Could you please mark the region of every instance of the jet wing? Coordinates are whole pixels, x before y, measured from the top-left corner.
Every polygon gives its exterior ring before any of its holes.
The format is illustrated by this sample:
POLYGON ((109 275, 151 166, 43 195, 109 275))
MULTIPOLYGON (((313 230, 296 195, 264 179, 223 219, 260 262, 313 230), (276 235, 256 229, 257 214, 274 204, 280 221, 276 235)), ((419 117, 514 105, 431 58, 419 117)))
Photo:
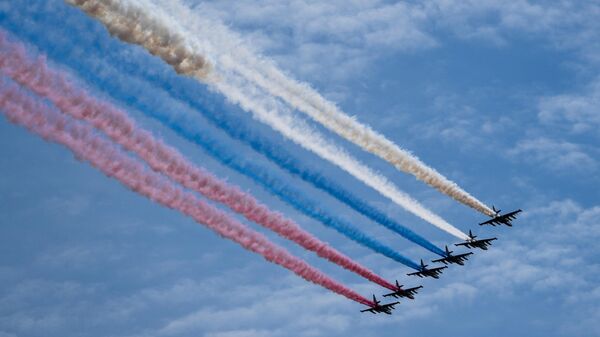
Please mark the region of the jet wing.
POLYGON ((423 286, 419 286, 417 287, 409 288, 404 290, 406 293, 408 298, 413 299, 414 299, 414 294, 415 296, 418 292, 418 289, 423 288, 423 286))
POLYGON ((412 299, 414 299, 413 295, 417 294, 417 290, 421 288, 422 288, 422 286, 418 286, 418 287, 409 288, 405 289, 400 288, 394 292, 387 294, 382 295, 385 297, 390 297, 390 296, 395 298, 406 297, 412 299))
POLYGON ((474 241, 470 243, 472 247, 479 248, 485 250, 487 250, 489 245, 490 247, 491 245, 491 241, 493 241, 497 239, 495 238, 490 238, 488 239, 482 239, 474 241))
POLYGON ((455 244, 455 246, 464 246, 469 247, 469 245, 473 242, 469 241, 466 241, 468 242, 464 242, 455 244))
POLYGON ((455 258, 465 261, 463 260, 467 260, 467 256, 474 254, 471 252, 467 252, 469 253, 458 254, 460 255, 454 255, 455 258))
POLYGON ((490 225, 495 226, 500 223, 498 221, 499 217, 495 217, 495 218, 489 220, 478 224, 481 226, 486 225, 490 225))
POLYGON ((419 271, 411 273, 406 274, 410 276, 415 275, 421 277, 425 277, 429 276, 432 277, 437 278, 437 276, 441 274, 441 270, 442 270, 448 267, 444 266, 441 267, 426 269, 419 271))
POLYGON ((395 308, 393 307, 401 302, 392 302, 387 304, 381 305, 378 307, 386 311, 392 311, 390 310, 395 308))
POLYGON ((455 244, 455 246, 465 246, 469 248, 476 248, 487 249, 487 246, 491 245, 491 241, 496 240, 496 238, 488 238, 490 239, 473 240, 455 244))
POLYGON ((403 291, 405 291, 411 294, 416 294, 418 290, 419 289, 424 287, 422 286, 417 286, 419 287, 408 288, 403 291))
POLYGON ((439 267, 428 269, 429 271, 434 273, 436 274, 440 274, 442 269, 448 268, 445 266, 441 266, 443 267, 439 267))
POLYGON ((496 238, 491 238, 487 239, 483 239, 475 241, 475 243, 482 243, 486 245, 490 245, 492 241, 496 240, 496 238))
POLYGON ((441 262, 445 264, 449 262, 449 257, 444 257, 444 258, 433 260, 431 261, 435 263, 441 262))
POLYGON ((490 225, 494 226, 503 224, 508 226, 512 226, 511 221, 515 219, 516 219, 516 215, 523 211, 521 209, 501 215, 496 216, 489 220, 481 223, 479 224, 480 226, 489 224, 490 225))
POLYGON ((398 298, 399 294, 399 291, 396 291, 396 292, 385 294, 384 293, 383 297, 391 297, 389 296, 396 298, 398 298))
POLYGON ((445 264, 453 263, 462 264, 462 262, 466 261, 468 256, 474 253, 471 252, 457 255, 450 255, 443 258, 432 260, 432 262, 438 263, 436 262, 441 262, 445 264))
POLYGON ((393 307, 401 302, 392 302, 394 303, 390 303, 382 305, 377 305, 377 306, 361 310, 360 312, 370 312, 374 314, 381 313, 391 314, 391 310, 395 308, 393 307))
POLYGON ((406 274, 409 276, 415 275, 421 277, 425 276, 424 275, 424 272, 422 271, 419 271, 410 273, 406 274))
POLYGON ((507 218, 511 220, 512 220, 516 219, 516 215, 522 211, 523 210, 519 209, 518 210, 511 212, 508 213, 503 215, 503 217, 507 218))

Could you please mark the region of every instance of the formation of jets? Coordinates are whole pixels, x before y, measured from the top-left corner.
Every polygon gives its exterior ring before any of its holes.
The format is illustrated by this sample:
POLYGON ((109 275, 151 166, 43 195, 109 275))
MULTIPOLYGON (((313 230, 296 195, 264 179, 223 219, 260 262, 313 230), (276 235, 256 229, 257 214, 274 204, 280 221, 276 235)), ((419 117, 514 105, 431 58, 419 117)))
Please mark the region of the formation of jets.
MULTIPOLYGON (((457 264, 462 266, 474 252, 470 252, 454 255, 452 251, 446 245, 445 251, 440 259, 432 260, 435 263, 443 263, 444 266, 429 268, 422 259, 416 272, 408 273, 409 276, 430 277, 438 279, 444 269, 450 264, 457 264)), ((523 211, 521 209, 500 215, 500 210, 496 210, 495 207, 492 207, 495 214, 491 219, 479 224, 480 226, 487 225, 495 226, 500 225, 504 225, 512 227, 512 220, 516 220, 516 215, 523 211)), ((498 239, 496 237, 480 239, 469 230, 468 238, 464 242, 456 243, 455 246, 462 246, 471 249, 478 248, 486 251, 491 245, 493 241, 498 239)), ((396 288, 393 292, 383 295, 384 297, 405 298, 413 300, 419 289, 424 288, 421 285, 410 288, 405 288, 396 280, 396 288)), ((399 302, 394 302, 385 304, 381 304, 373 294, 373 301, 370 307, 360 312, 370 312, 374 314, 383 313, 391 315, 392 311, 399 302)))

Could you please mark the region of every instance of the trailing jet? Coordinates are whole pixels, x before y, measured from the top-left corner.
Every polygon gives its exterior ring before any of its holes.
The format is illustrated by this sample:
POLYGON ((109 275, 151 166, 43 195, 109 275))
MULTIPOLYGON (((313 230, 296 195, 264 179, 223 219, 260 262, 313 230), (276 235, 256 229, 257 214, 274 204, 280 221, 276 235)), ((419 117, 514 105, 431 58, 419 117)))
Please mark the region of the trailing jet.
POLYGON ((397 289, 393 292, 388 294, 382 295, 385 297, 391 296, 395 298, 405 297, 414 300, 414 295, 418 293, 418 289, 423 288, 423 286, 420 286, 411 288, 403 289, 403 285, 400 285, 396 280, 396 285, 397 289))
POLYGON ((455 244, 455 246, 464 246, 470 248, 479 248, 484 250, 488 250, 488 246, 491 246, 491 241, 496 240, 498 239, 496 237, 492 238, 475 240, 476 236, 472 234, 471 229, 469 232, 469 239, 462 243, 455 244))
POLYGON ((374 294, 373 296, 373 306, 367 309, 361 310, 361 312, 370 312, 374 314, 380 313, 384 313, 390 315, 391 315, 391 310, 395 308, 393 307, 401 302, 395 302, 381 305, 378 303, 380 303, 376 298, 374 294))
POLYGON ((441 274, 443 269, 447 268, 447 266, 440 267, 428 269, 426 263, 425 265, 422 259, 421 261, 421 265, 418 272, 408 273, 409 276, 414 275, 421 277, 421 278, 426 277, 432 277, 436 279, 438 279, 440 274, 441 274))
POLYGON ((468 258, 468 256, 473 254, 472 252, 456 255, 452 255, 452 251, 449 251, 448 247, 446 245, 445 250, 445 255, 442 259, 432 260, 432 262, 441 262, 445 264, 446 265, 451 264, 455 264, 464 265, 464 263, 468 258))
POLYGON ((521 209, 501 215, 500 214, 500 210, 496 210, 494 206, 493 205, 493 209, 496 214, 490 220, 483 222, 479 224, 480 226, 485 225, 490 225, 494 226, 499 225, 505 225, 511 227, 512 227, 512 220, 516 219, 516 215, 522 211, 521 209))

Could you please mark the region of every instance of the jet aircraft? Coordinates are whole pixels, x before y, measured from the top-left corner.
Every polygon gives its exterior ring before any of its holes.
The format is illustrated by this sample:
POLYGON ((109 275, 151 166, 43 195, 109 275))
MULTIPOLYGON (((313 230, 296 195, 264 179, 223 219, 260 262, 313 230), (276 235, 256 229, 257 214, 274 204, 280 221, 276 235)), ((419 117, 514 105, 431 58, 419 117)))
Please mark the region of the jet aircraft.
POLYGON ((512 227, 512 220, 516 219, 516 215, 522 211, 521 209, 501 215, 500 212, 502 210, 496 210, 494 206, 493 205, 493 209, 495 213, 495 214, 492 218, 492 219, 486 221, 479 224, 481 226, 486 225, 490 225, 494 226, 499 225, 505 225, 511 227, 512 227))
POLYGON ((472 252, 456 255, 452 255, 452 251, 448 250, 448 246, 445 246, 445 255, 442 259, 432 260, 432 262, 441 262, 445 264, 446 265, 451 264, 455 264, 464 265, 464 263, 468 258, 468 256, 473 254, 472 252))
POLYGON ((405 297, 410 299, 414 299, 414 295, 416 295, 419 289, 424 287, 420 286, 411 288, 402 289, 403 285, 400 285, 398 281, 396 281, 396 285, 397 289, 393 292, 382 296, 387 297, 391 296, 395 298, 405 297))
POLYGON ((491 241, 497 240, 497 238, 493 238, 474 240, 478 236, 473 235, 471 229, 469 232, 469 239, 462 243, 455 244, 455 246, 464 246, 468 248, 479 248, 484 250, 488 250, 488 246, 491 246, 491 241))
POLYGON ((421 277, 421 278, 426 277, 431 277, 437 279, 438 279, 440 274, 441 274, 443 269, 447 268, 447 266, 432 268, 428 269, 426 263, 425 265, 422 259, 421 262, 421 266, 420 266, 418 271, 416 272, 406 274, 410 276, 415 275, 421 277))
POLYGON ((380 313, 384 313, 390 315, 391 315, 391 310, 393 310, 395 305, 399 304, 401 302, 396 302, 385 304, 382 305, 376 298, 374 294, 373 296, 373 303, 374 305, 367 309, 361 310, 361 312, 370 312, 374 314, 380 313))

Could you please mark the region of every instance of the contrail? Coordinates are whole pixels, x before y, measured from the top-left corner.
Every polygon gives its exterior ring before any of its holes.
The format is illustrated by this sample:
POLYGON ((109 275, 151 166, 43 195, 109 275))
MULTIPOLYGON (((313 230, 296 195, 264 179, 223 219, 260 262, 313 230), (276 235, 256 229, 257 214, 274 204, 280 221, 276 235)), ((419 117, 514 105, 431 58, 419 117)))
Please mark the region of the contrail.
MULTIPOLYGON (((195 166, 176 150, 157 139, 148 132, 139 128, 133 120, 124 112, 106 102, 97 100, 84 91, 71 84, 64 73, 49 68, 44 57, 33 59, 27 55, 23 44, 9 41, 4 37, 4 33, 0 29, 0 69, 18 83, 46 98, 62 111, 74 118, 86 121, 109 136, 112 140, 140 157, 155 171, 163 174, 184 186, 201 194, 210 199, 227 205, 230 209, 294 242, 326 259, 362 276, 369 280, 394 291, 395 286, 304 230, 291 220, 278 213, 272 211, 253 197, 217 178, 202 168, 195 166)), ((402 257, 402 262, 417 270, 418 265, 374 240, 359 232, 342 227, 360 243, 365 243, 397 259, 402 257)))
POLYGON ((359 122, 356 118, 347 115, 334 104, 323 97, 308 84, 299 82, 282 72, 270 59, 259 56, 248 49, 240 37, 216 20, 204 19, 177 0, 155 0, 182 25, 189 28, 189 33, 209 40, 221 52, 219 66, 236 72, 273 95, 280 98, 296 109, 305 113, 314 120, 351 142, 389 162, 399 170, 411 174, 428 185, 464 204, 490 217, 496 214, 490 208, 434 169, 425 164, 413 154, 394 143, 368 126, 359 122))
MULTIPOLYGON (((252 113, 254 118, 268 125, 293 141, 343 169, 397 204, 425 220, 462 240, 467 240, 468 236, 423 206, 403 192, 381 175, 377 174, 341 149, 324 138, 315 131, 283 109, 275 101, 269 102, 266 98, 249 97, 249 92, 253 89, 251 85, 241 82, 230 74, 218 73, 214 70, 201 76, 196 72, 192 72, 193 77, 211 84, 233 102, 238 103, 243 109, 252 113), (227 82, 219 78, 227 74, 227 82), (240 85, 244 87, 244 93, 239 89, 240 85), (270 102, 275 104, 273 107, 268 106, 270 102)), ((72 4, 77 5, 89 14, 96 17, 108 27, 109 31, 115 30, 112 25, 119 26, 119 31, 129 26, 133 32, 138 32, 144 36, 150 36, 156 31, 162 32, 168 26, 164 19, 151 16, 141 8, 131 4, 117 3, 111 0, 107 0, 101 3, 97 0, 66 0, 72 4), (126 15, 134 13, 129 19, 126 15)), ((186 36, 173 33, 173 38, 177 41, 186 40, 186 36)), ((148 39, 130 39, 130 41, 141 41, 141 45, 150 48, 144 44, 148 39)), ((191 50, 199 50, 194 43, 189 43, 191 50)), ((176 21, 168 23, 176 27, 176 21)))
POLYGON ((250 229, 221 211, 185 192, 155 173, 145 170, 141 163, 117 150, 113 145, 93 133, 92 128, 87 125, 73 123, 63 115, 57 113, 14 86, 3 81, 0 85, 0 106, 1 110, 11 122, 23 126, 47 140, 63 145, 70 149, 79 160, 86 161, 109 177, 114 178, 130 189, 164 206, 177 210, 211 229, 221 236, 237 243, 246 249, 261 255, 268 261, 278 264, 307 280, 364 305, 374 305, 370 301, 329 277, 307 263, 291 254, 283 248, 276 245, 260 234, 250 229))

